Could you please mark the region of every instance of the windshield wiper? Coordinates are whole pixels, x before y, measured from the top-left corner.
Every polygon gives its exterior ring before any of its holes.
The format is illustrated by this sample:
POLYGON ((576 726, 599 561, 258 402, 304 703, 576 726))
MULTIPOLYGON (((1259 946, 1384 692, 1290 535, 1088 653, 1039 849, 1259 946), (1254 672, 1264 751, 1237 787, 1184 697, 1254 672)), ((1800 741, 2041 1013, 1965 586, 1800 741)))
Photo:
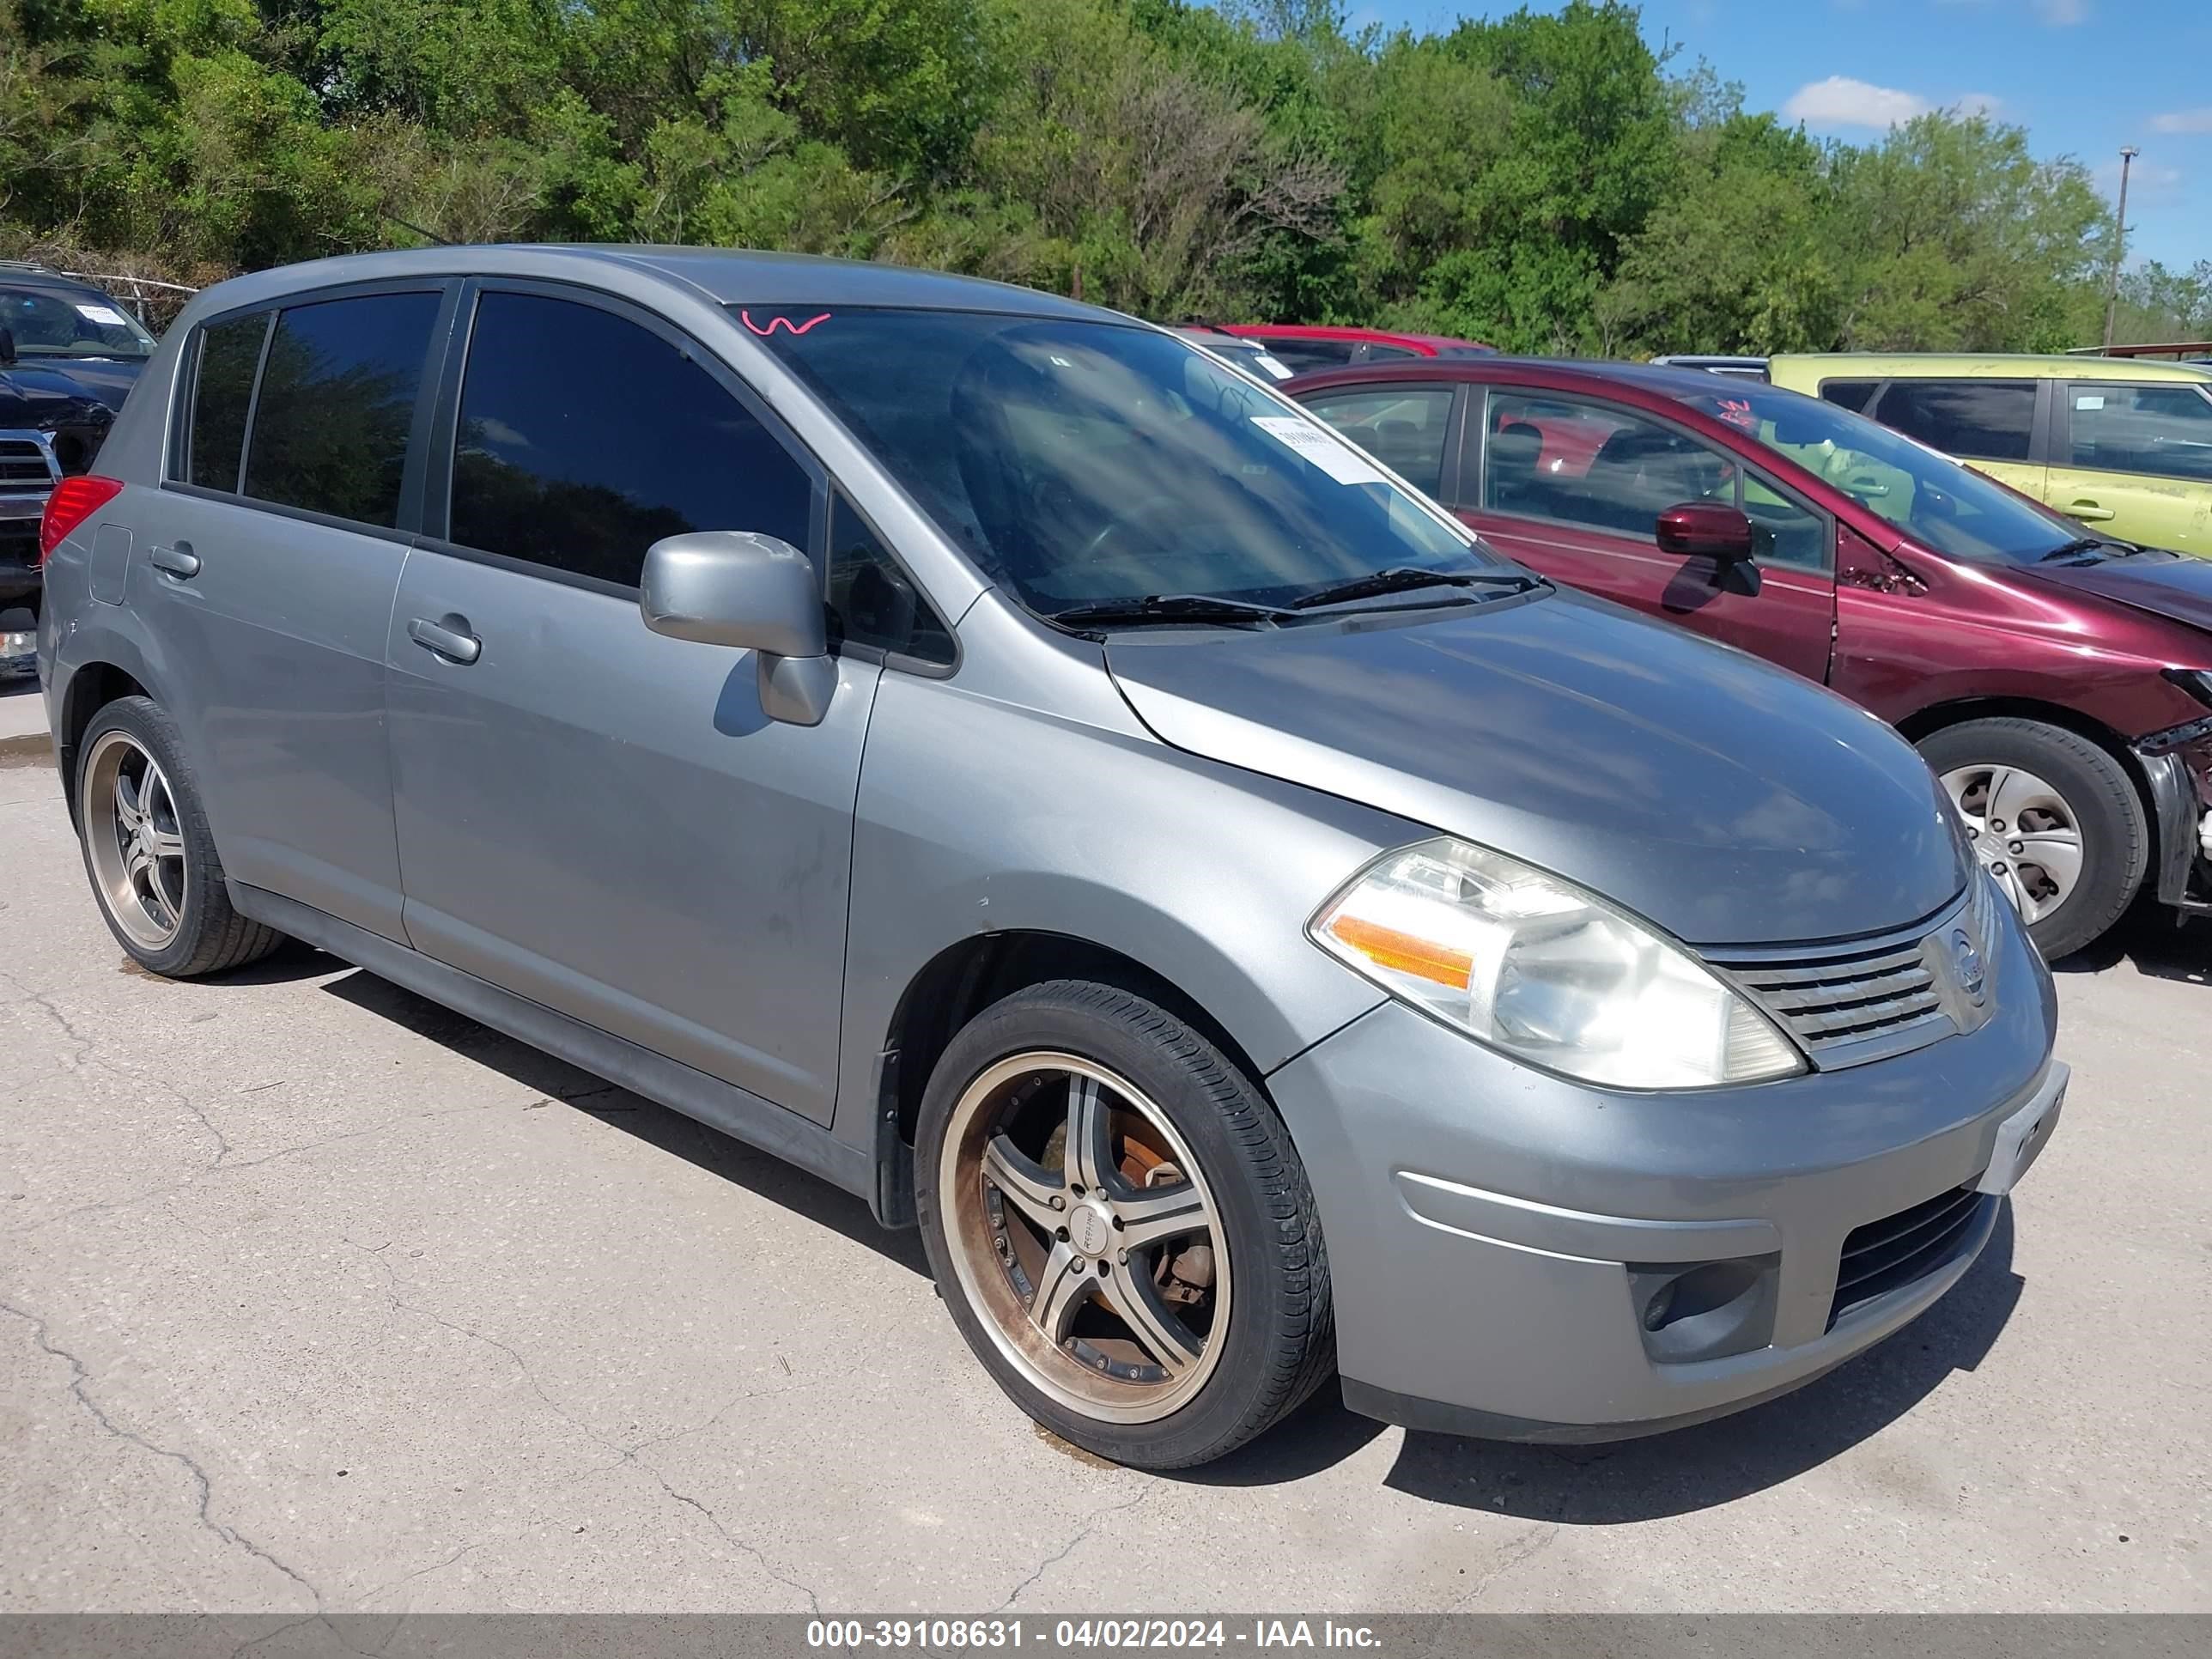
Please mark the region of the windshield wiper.
POLYGON ((1521 572, 1452 572, 1401 566, 1389 568, 1319 589, 1290 601, 1294 609, 1307 610, 1371 597, 1431 586, 1478 586, 1499 588, 1510 592, 1526 592, 1547 585, 1541 578, 1521 572))
POLYGON ((1151 595, 1086 603, 1048 614, 1052 621, 1065 625, 1137 623, 1249 624, 1280 622, 1297 614, 1281 607, 1224 597, 1197 593, 1151 595))
POLYGON ((2088 536, 2075 538, 2051 550, 2039 557, 2037 562, 2050 562, 2119 545, 2103 538, 2088 536))

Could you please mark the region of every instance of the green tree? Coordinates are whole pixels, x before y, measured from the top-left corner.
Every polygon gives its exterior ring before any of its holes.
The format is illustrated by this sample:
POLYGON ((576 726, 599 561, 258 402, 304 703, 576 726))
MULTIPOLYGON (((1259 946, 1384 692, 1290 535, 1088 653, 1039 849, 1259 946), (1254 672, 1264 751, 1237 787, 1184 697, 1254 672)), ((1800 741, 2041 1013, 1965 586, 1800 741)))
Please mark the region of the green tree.
POLYGON ((2079 162, 2034 161, 2021 128, 1933 112, 1899 127, 1872 149, 1837 152, 1834 244, 1847 258, 1838 343, 1851 349, 2055 349, 2079 343, 2093 325, 2094 280, 2105 245, 2106 210, 2079 162))

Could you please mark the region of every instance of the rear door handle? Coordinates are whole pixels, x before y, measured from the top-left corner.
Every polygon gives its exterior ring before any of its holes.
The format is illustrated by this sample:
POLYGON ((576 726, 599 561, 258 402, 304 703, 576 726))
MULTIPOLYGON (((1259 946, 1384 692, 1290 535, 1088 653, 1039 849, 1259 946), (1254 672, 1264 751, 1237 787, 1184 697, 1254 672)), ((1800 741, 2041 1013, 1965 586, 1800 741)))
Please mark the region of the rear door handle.
POLYGON ((481 640, 469 630, 465 618, 449 616, 439 622, 419 617, 410 620, 407 631, 416 642, 437 655, 462 665, 472 664, 481 653, 481 640))
POLYGON ((2099 522, 2109 520, 2116 517, 2116 510, 2105 508, 2092 501, 2077 501, 2063 509, 2066 514, 2082 521, 2099 522))
POLYGON ((189 580, 199 572, 202 562, 191 550, 188 542, 180 541, 172 545, 149 545, 148 551, 149 561, 155 568, 180 580, 189 580))

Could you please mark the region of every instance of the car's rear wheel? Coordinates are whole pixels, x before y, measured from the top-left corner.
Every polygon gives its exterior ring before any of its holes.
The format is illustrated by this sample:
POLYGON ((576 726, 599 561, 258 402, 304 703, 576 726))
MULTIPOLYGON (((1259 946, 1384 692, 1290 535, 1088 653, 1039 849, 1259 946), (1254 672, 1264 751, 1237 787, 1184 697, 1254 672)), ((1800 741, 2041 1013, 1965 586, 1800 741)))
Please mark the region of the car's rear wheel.
POLYGON ((142 967, 167 977, 189 977, 237 967, 269 953, 283 936, 233 909, 198 793, 173 721, 153 700, 137 696, 110 703, 95 715, 79 745, 76 797, 84 861, 104 919, 121 945, 142 967))
POLYGON ((2019 910, 2045 957, 2056 958, 2083 948, 2102 935, 2124 912, 2142 880, 2149 856, 2149 837, 2141 802, 2127 774, 2110 753, 2076 732, 2034 720, 2001 717, 1966 722, 1933 732, 1917 745, 1965 819, 1978 857, 2019 910))
POLYGON ((917 1195, 927 1250, 956 1324, 1004 1389, 1035 1419, 1085 1449, 1139 1468, 1181 1468, 1215 1459, 1264 1430, 1304 1400, 1334 1369, 1333 1329, 1325 1254, 1304 1171, 1281 1123, 1258 1090, 1206 1040, 1149 1001, 1103 985, 1061 981, 1023 990, 986 1010, 956 1036, 932 1074, 918 1126, 917 1195))

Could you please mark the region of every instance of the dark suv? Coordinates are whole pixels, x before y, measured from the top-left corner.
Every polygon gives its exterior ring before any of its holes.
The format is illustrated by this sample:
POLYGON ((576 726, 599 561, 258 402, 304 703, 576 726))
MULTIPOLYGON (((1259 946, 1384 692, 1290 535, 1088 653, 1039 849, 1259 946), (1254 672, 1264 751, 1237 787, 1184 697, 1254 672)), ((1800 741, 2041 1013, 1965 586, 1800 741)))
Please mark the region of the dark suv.
POLYGON ((87 472, 112 421, 155 344, 150 334, 110 295, 88 283, 34 265, 0 263, 0 611, 23 605, 36 613, 40 589, 38 527, 47 498, 58 479, 87 472))

